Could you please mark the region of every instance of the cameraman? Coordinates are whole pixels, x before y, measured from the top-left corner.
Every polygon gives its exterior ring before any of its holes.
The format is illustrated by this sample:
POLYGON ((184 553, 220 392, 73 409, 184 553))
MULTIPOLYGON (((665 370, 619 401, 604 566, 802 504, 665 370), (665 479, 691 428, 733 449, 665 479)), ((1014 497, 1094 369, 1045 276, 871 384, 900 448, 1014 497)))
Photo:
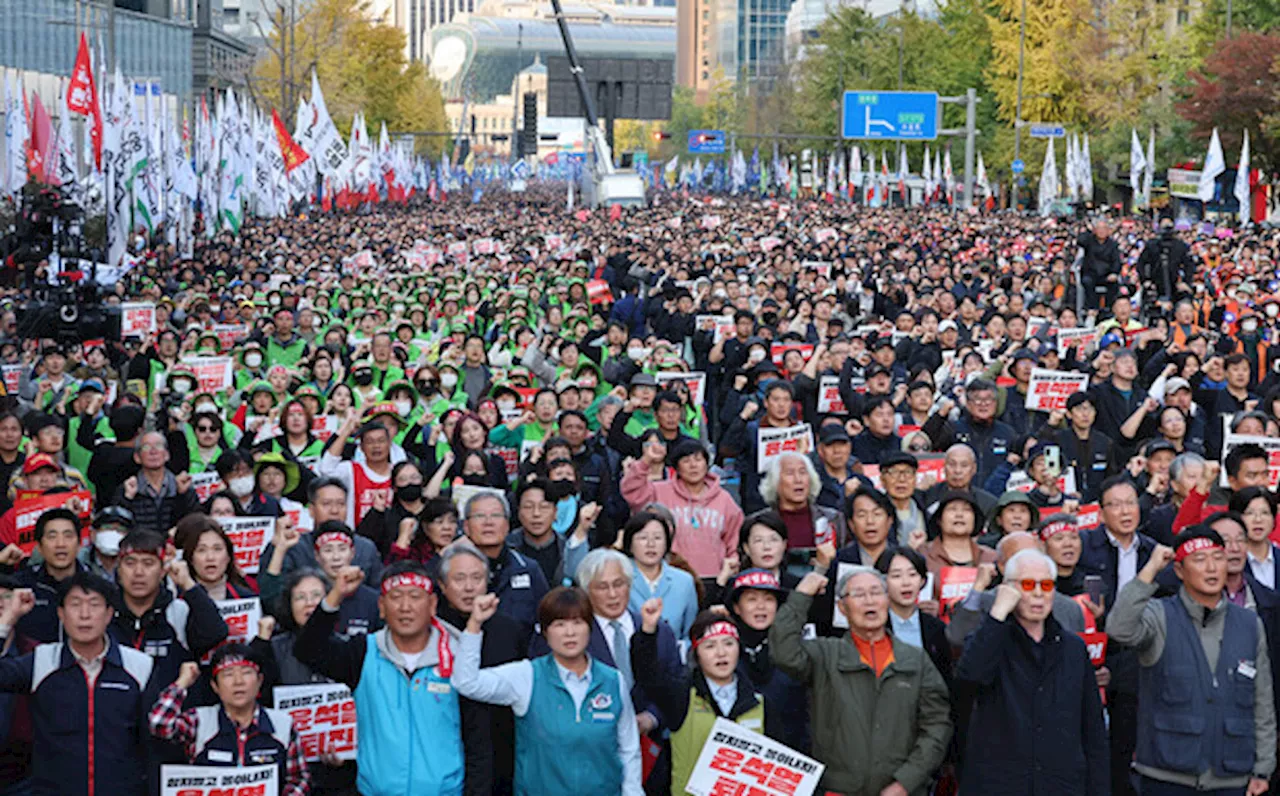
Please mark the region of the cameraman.
POLYGON ((1117 291, 1122 264, 1119 248, 1116 242, 1111 236, 1111 227, 1107 220, 1099 219, 1092 230, 1087 230, 1078 237, 1078 244, 1083 250, 1083 259, 1081 271, 1081 280, 1084 291, 1084 307, 1095 310, 1100 309, 1099 298, 1106 295, 1106 306, 1110 307, 1117 291))
POLYGON ((1192 293, 1191 283, 1195 269, 1189 246, 1175 235, 1173 219, 1166 217, 1160 220, 1159 235, 1146 243, 1138 262, 1140 272, 1144 287, 1149 286, 1158 306, 1168 314, 1178 299, 1190 297, 1192 293))

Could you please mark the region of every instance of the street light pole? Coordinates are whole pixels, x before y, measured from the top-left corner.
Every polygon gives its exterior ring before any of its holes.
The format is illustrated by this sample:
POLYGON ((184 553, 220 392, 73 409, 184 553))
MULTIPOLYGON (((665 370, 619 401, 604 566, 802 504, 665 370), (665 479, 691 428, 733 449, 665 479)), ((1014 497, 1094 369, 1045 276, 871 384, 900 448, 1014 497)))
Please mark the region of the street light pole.
POLYGON ((522 63, 522 44, 523 24, 519 22, 518 27, 517 54, 517 71, 513 86, 513 123, 510 144, 510 152, 512 164, 519 158, 518 137, 519 133, 518 122, 518 116, 520 104, 520 92, 519 75, 523 68, 522 63))
POLYGON ((1225 35, 1229 40, 1232 36, 1233 8, 1233 0, 1227 0, 1226 13, 1225 35))
MULTIPOLYGON (((1024 58, 1026 31, 1026 0, 1022 0, 1020 23, 1018 67, 1016 85, 1015 126, 1015 138, 1014 161, 1020 160, 1020 143, 1022 123, 1022 101, 1024 58)), ((1018 175, 1013 173, 1012 178, 1011 196, 1012 200, 1011 207, 1016 213, 1018 205, 1018 175)))

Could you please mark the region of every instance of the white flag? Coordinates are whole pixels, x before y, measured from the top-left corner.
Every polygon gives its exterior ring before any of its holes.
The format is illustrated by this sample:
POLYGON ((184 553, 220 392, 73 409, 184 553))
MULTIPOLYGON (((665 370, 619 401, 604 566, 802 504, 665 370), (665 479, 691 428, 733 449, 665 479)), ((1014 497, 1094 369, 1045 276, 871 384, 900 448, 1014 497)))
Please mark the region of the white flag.
POLYGON ((926 143, 924 154, 924 161, 922 169, 922 176, 924 183, 924 197, 926 204, 930 199, 933 192, 933 186, 934 178, 930 156, 930 149, 926 143))
POLYGON ((1225 171, 1225 160, 1216 126, 1212 132, 1210 144, 1205 159, 1198 186, 1198 198, 1203 202, 1208 202, 1213 199, 1215 192, 1215 184, 1217 177, 1225 171))
POLYGON ((1136 209, 1145 205, 1141 193, 1141 184, 1142 174, 1146 166, 1146 158, 1135 129, 1131 129, 1130 174, 1130 183, 1133 194, 1133 205, 1136 209))
POLYGON ((982 154, 978 151, 977 158, 977 175, 975 183, 975 188, 985 198, 991 197, 991 188, 988 181, 982 154))
POLYGON ((330 176, 338 173, 346 160, 347 152, 340 135, 329 114, 316 73, 312 73, 312 92, 308 106, 309 118, 299 121, 303 132, 298 141, 317 163, 317 168, 323 175, 330 176))
POLYGON ((1142 191, 1145 207, 1149 208, 1151 204, 1152 188, 1155 167, 1154 154, 1154 128, 1149 129, 1149 137, 1145 161, 1146 159, 1145 167, 1143 173, 1143 191, 1142 191))
POLYGON ((1250 166, 1250 155, 1248 129, 1245 129, 1241 153, 1234 186, 1234 194, 1240 205, 1238 214, 1241 227, 1251 222, 1250 182, 1249 176, 1250 166))
POLYGON ((1078 138, 1076 134, 1072 134, 1066 141, 1067 150, 1066 157, 1065 174, 1067 186, 1067 195, 1070 201, 1074 202, 1078 199, 1079 191, 1079 170, 1077 160, 1077 154, 1078 138))
POLYGON ((27 181, 26 156, 26 149, 29 133, 24 98, 24 89, 20 80, 15 80, 12 73, 6 74, 4 103, 5 119, 5 156, 6 166, 0 186, 4 194, 12 196, 20 192, 27 181))
POLYGON ((1087 132, 1084 137, 1083 148, 1080 157, 1080 163, 1082 171, 1081 184, 1082 200, 1091 202, 1093 194, 1093 180, 1089 141, 1089 137, 1087 132))
POLYGON ((1038 201, 1040 214, 1047 217, 1051 211, 1052 204, 1057 197, 1059 189, 1059 180, 1054 149, 1054 139, 1049 138, 1039 185, 1038 201))
POLYGON ((126 147, 135 147, 140 143, 128 133, 133 125, 132 91, 126 84, 117 66, 105 106, 103 144, 103 164, 106 175, 107 203, 107 235, 109 247, 108 266, 121 266, 126 255, 130 223, 130 195, 127 163, 130 159, 126 147))

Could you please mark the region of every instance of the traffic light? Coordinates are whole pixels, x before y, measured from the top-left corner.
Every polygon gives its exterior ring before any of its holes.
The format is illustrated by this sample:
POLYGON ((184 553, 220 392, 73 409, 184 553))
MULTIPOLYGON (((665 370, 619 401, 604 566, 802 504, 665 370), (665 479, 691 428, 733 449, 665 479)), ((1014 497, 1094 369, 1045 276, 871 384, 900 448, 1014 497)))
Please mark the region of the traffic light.
POLYGON ((536 155, 538 148, 538 136, 537 125, 538 117, 537 96, 536 92, 527 92, 523 95, 524 115, 524 121, 519 140, 519 153, 521 157, 528 155, 536 155))
POLYGON ((658 143, 671 138, 671 133, 664 131, 655 131, 653 134, 653 140, 658 143))

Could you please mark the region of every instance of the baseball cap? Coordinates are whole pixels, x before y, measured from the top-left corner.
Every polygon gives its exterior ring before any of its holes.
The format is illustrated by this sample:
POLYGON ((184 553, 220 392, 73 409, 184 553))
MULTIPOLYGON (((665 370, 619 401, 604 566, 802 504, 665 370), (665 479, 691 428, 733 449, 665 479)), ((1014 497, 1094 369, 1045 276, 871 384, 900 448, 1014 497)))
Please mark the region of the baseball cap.
POLYGON ((39 453, 27 458, 24 462, 22 470, 24 475, 29 475, 42 468, 46 468, 61 469, 56 460, 51 455, 44 453, 39 453))
POLYGON ((846 429, 840 424, 836 423, 832 423, 823 426, 820 430, 819 435, 819 440, 821 444, 847 443, 851 441, 846 429))
POLYGON ((629 388, 644 387, 651 387, 656 389, 658 385, 656 378, 652 375, 647 373, 638 373, 629 380, 629 388))
POLYGON ((902 451, 891 451, 880 458, 880 469, 881 473, 891 467, 902 464, 907 464, 913 469, 918 469, 919 465, 918 459, 913 454, 902 451))
POLYGON ((753 568, 745 571, 736 576, 732 583, 730 598, 730 603, 736 603, 743 592, 749 589, 771 592, 781 597, 785 592, 777 576, 769 570, 753 568))
POLYGON ((938 333, 940 334, 947 331, 958 331, 958 325, 952 320, 948 319, 939 323, 938 328, 938 333))
POLYGON ((1190 384, 1186 379, 1179 377, 1167 379, 1165 387, 1165 394, 1169 395, 1179 390, 1186 390, 1190 391, 1192 388, 1190 384))
POLYGON ((1076 392, 1069 396, 1066 403, 1066 409, 1070 410, 1084 403, 1094 404, 1092 397, 1088 392, 1076 392))
POLYGON ((879 375, 892 375, 890 370, 886 367, 878 363, 874 363, 865 371, 866 378, 869 379, 879 375))

